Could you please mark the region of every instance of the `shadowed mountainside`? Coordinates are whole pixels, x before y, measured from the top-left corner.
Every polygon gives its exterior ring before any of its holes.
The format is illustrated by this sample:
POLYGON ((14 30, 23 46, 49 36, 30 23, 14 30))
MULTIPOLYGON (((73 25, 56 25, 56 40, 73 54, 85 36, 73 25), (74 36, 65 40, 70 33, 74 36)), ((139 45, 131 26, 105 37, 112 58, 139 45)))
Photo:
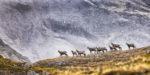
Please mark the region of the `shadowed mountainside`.
POLYGON ((0 39, 0 55, 2 55, 4 57, 14 61, 25 62, 30 62, 30 60, 26 57, 22 55, 13 49, 8 45, 3 42, 4 41, 0 39))

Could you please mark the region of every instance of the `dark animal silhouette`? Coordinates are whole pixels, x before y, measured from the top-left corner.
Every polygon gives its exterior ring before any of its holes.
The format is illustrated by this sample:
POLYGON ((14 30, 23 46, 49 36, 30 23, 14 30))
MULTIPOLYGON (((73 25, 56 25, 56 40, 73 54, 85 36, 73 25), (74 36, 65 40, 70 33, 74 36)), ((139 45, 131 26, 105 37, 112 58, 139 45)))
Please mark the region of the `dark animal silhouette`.
POLYGON ((96 48, 94 48, 86 47, 89 49, 90 53, 95 52, 96 52, 96 48))
POLYGON ((76 51, 71 51, 73 55, 73 56, 77 56, 78 55, 76 51))
POLYGON ((121 46, 118 44, 111 43, 112 47, 117 49, 122 50, 121 46))
POLYGON ((107 48, 105 47, 98 47, 97 49, 97 53, 100 53, 102 50, 103 54, 105 52, 107 52, 107 48))
POLYGON ((112 51, 117 50, 115 47, 109 46, 110 50, 112 51))
POLYGON ((136 48, 134 44, 132 43, 128 44, 130 43, 126 43, 126 44, 130 50, 132 47, 133 49, 136 48))
POLYGON ((65 51, 59 51, 58 49, 58 53, 60 54, 60 56, 66 55, 64 56, 68 56, 67 52, 65 51))
POLYGON ((84 56, 86 56, 86 55, 85 51, 81 51, 77 50, 76 51, 80 57, 81 56, 83 55, 84 56))

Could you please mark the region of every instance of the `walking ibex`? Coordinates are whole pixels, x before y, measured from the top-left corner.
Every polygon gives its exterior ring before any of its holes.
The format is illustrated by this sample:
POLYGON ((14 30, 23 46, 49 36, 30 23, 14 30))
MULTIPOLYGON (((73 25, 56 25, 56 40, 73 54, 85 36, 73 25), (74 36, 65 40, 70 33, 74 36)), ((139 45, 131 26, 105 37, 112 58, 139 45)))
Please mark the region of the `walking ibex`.
POLYGON ((68 56, 67 52, 65 51, 59 51, 58 49, 58 53, 60 54, 60 56, 66 55, 64 56, 68 56))
POLYGON ((76 51, 71 51, 73 55, 73 56, 77 56, 78 55, 76 51))
POLYGON ((111 43, 112 47, 117 49, 118 48, 120 50, 122 50, 121 46, 118 44, 111 43))
POLYGON ((102 52, 100 51, 104 52, 102 53, 107 52, 107 48, 105 47, 98 47, 97 49, 97 53, 102 52))
POLYGON ((110 50, 112 51, 117 50, 115 47, 109 46, 110 50))
POLYGON ((128 44, 130 43, 126 43, 126 44, 130 50, 132 47, 134 50, 135 46, 133 43, 128 44))
POLYGON ((89 49, 90 53, 95 52, 96 52, 96 48, 94 48, 86 47, 89 49))
POLYGON ((77 50, 75 51, 77 52, 79 56, 83 56, 81 55, 86 56, 85 51, 81 51, 77 50))

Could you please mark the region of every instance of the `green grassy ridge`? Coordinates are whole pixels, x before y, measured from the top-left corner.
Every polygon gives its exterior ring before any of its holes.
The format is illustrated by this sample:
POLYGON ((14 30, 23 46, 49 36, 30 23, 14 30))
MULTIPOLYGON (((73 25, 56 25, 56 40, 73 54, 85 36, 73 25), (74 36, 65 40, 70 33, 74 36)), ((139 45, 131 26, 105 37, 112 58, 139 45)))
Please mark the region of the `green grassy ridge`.
POLYGON ((149 51, 150 51, 150 46, 147 47, 139 48, 131 50, 121 51, 117 51, 109 52, 105 53, 100 56, 95 58, 91 56, 91 58, 90 60, 88 55, 88 57, 58 57, 58 58, 42 60, 36 63, 32 68, 33 70, 38 71, 46 71, 52 74, 53 75, 150 75, 150 54, 146 52, 149 51), (48 64, 52 62, 63 62, 61 61, 66 61, 70 63, 71 63, 71 65, 63 66, 49 66, 48 64))
MULTIPOLYGON (((12 60, 5 58, 2 57, 4 56, 0 56, 0 70, 6 70, 14 72, 16 72, 32 70, 36 72, 43 71, 47 71, 51 73, 52 74, 57 75, 58 72, 56 71, 64 71, 68 70, 68 65, 66 66, 61 66, 61 68, 56 66, 53 66, 51 67, 47 65, 51 62, 58 62, 65 61, 69 62, 71 66, 78 66, 82 68, 87 67, 95 67, 107 65, 112 67, 113 68, 124 67, 124 66, 128 67, 137 65, 138 64, 146 64, 150 65, 150 60, 143 60, 146 59, 150 59, 150 54, 147 54, 146 51, 149 50, 150 50, 150 47, 142 47, 144 48, 140 48, 132 50, 123 51, 109 52, 106 53, 101 55, 100 57, 96 57, 94 60, 94 57, 90 58, 88 57, 90 56, 84 57, 60 57, 52 59, 48 59, 37 62, 38 65, 33 64, 35 65, 30 69, 28 68, 24 68, 23 66, 19 66, 17 65, 21 62, 10 61, 12 60), (111 59, 107 59, 108 58, 110 57, 113 56, 111 59), (140 57, 141 58, 137 58, 139 55, 140 57), (126 57, 128 59, 123 59, 126 57), (135 59, 136 57, 137 59, 135 59), (107 60, 105 60, 106 58, 107 60), (132 60, 133 59, 135 60, 132 60), (120 64, 121 63, 123 64, 120 64)), ((145 71, 149 74, 150 70, 146 70, 143 72, 139 72, 121 71, 111 70, 113 71, 107 72, 103 75, 108 75, 112 74, 117 75, 115 74, 122 75, 134 75, 138 74, 145 73, 145 71)), ((69 71, 74 71, 74 69, 69 69, 69 71)), ((93 71, 88 71, 93 73, 95 72, 93 71)), ((82 72, 84 73, 89 73, 87 72, 82 72)), ((82 71, 82 69, 80 70, 82 71)))
MULTIPOLYGON (((119 51, 112 51, 114 52, 109 51, 109 52, 102 54, 99 55, 101 56, 95 57, 91 55, 89 55, 85 57, 60 57, 52 59, 48 59, 39 61, 33 64, 39 66, 51 67, 47 64, 52 63, 63 62, 67 62, 69 67, 70 64, 71 65, 75 65, 73 66, 79 65, 86 66, 88 64, 99 63, 99 65, 102 64, 100 65, 106 64, 103 62, 113 62, 111 61, 117 62, 121 62, 119 61, 123 62, 129 60, 130 60, 130 58, 136 57, 138 55, 142 55, 146 54, 147 50, 150 50, 150 46, 147 47, 139 48, 131 50, 119 51)), ((52 65, 55 66, 55 65, 56 64, 52 65)), ((96 64, 95 66, 97 66, 96 64)))
POLYGON ((33 69, 37 71, 47 71, 51 73, 52 75, 67 75, 65 74, 65 72, 67 72, 71 74, 67 74, 68 75, 72 74, 78 72, 78 71, 81 72, 79 75, 150 75, 150 54, 142 54, 144 55, 139 55, 136 57, 131 58, 127 61, 123 61, 117 62, 113 61, 109 62, 103 62, 106 64, 104 64, 100 66, 100 65, 96 67, 97 66, 91 67, 94 69, 90 70, 89 68, 90 68, 89 66, 85 67, 80 66, 80 68, 79 70, 78 68, 79 66, 77 66, 73 68, 67 67, 63 67, 59 68, 53 67, 37 66, 34 66, 33 69), (97 68, 99 67, 102 69, 97 72, 96 69, 97 68), (108 69, 110 71, 104 71, 108 69), (147 60, 144 59, 149 59, 147 60), (61 74, 62 73, 64 74, 61 74), (94 74, 95 73, 97 74, 94 74))
POLYGON ((17 72, 22 71, 27 71, 29 69, 22 67, 24 66, 20 66, 18 65, 22 63, 20 62, 11 61, 10 59, 4 58, 2 58, 4 57, 0 55, 0 70, 5 70, 6 72, 6 70, 15 72, 19 71, 17 72))

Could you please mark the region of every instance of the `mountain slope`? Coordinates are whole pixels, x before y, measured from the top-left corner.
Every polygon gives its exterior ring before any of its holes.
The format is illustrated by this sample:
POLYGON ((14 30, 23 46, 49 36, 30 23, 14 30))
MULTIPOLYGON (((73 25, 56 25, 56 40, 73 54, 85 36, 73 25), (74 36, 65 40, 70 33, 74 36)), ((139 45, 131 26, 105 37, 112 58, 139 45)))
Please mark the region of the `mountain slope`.
POLYGON ((99 55, 95 54, 90 54, 85 57, 60 57, 52 59, 42 60, 38 62, 35 63, 35 65, 45 66, 49 67, 54 66, 59 66, 58 64, 62 65, 61 64, 61 62, 63 66, 63 64, 67 64, 64 66, 69 66, 69 65, 71 66, 76 65, 85 66, 89 64, 91 64, 93 67, 94 65, 97 66, 97 64, 93 64, 93 62, 96 63, 96 62, 98 63, 102 63, 106 64, 104 63, 109 61, 120 62, 124 62, 128 60, 133 57, 133 58, 139 55, 142 55, 147 54, 148 51, 150 51, 150 45, 149 47, 145 47, 137 49, 132 50, 120 51, 110 51, 106 53, 102 54, 97 54, 99 55))
POLYGON ((30 62, 28 58, 24 56, 23 56, 19 53, 17 52, 8 45, 6 44, 0 39, 0 55, 2 55, 4 57, 14 61, 23 62, 30 62))
POLYGON ((112 42, 118 43, 126 50, 124 43, 129 42, 136 44, 137 47, 142 47, 150 45, 150 9, 149 0, 41 0, 0 0, 0 37, 6 40, 6 43, 22 54, 26 56, 33 61, 36 61, 45 58, 54 57, 58 56, 57 50, 64 50, 68 51, 72 50, 79 49, 87 51, 86 47, 88 46, 92 47, 99 46, 108 46, 112 42))
POLYGON ((150 73, 150 46, 146 47, 145 47, 132 50, 122 51, 117 51, 109 52, 102 54, 97 55, 99 56, 95 56, 92 54, 85 57, 60 57, 53 59, 42 60, 34 64, 33 69, 36 70, 44 70, 49 72, 55 75, 55 74, 58 75, 149 75, 150 73))

